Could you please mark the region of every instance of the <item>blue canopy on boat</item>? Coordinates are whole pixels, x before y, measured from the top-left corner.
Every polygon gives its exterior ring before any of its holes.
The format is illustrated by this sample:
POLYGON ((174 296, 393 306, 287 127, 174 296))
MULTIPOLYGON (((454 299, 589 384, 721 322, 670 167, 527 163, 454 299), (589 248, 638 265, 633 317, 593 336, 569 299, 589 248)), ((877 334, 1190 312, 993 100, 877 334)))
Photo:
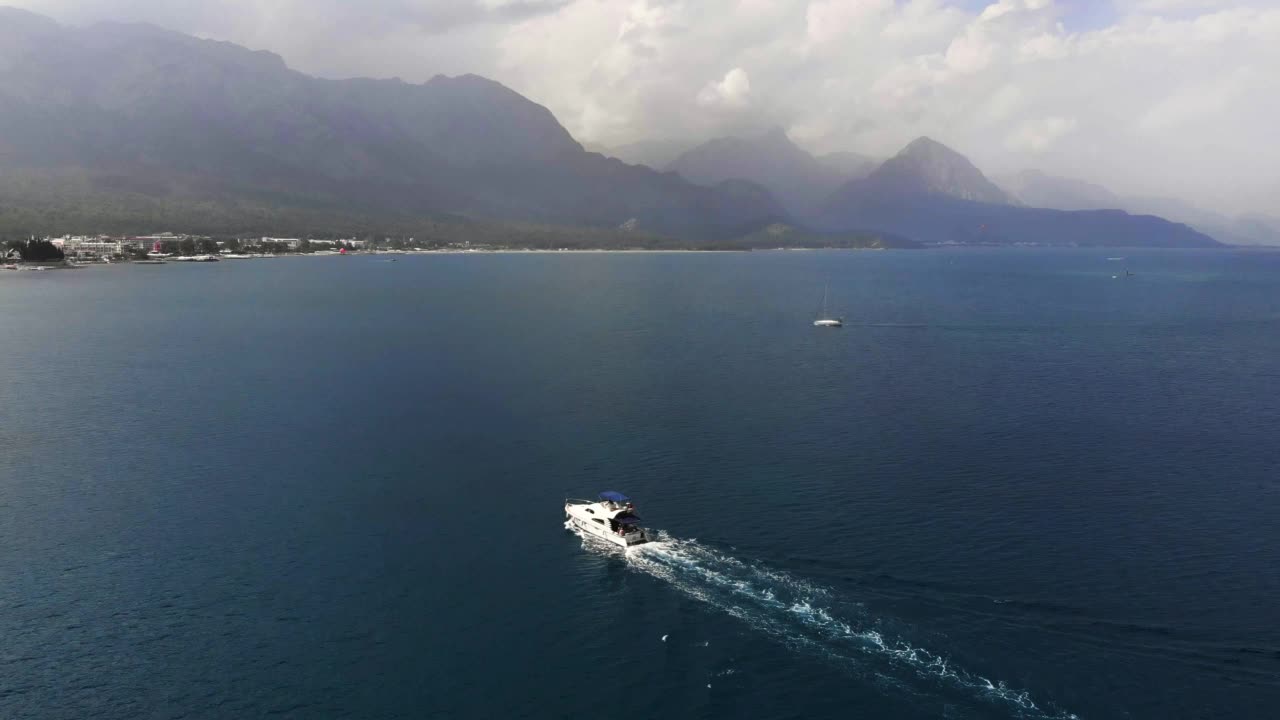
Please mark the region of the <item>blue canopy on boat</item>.
POLYGON ((635 525, 639 525, 641 521, 639 517, 632 515, 631 516, 619 517, 614 519, 618 524, 626 526, 635 525))
POLYGON ((606 491, 599 494, 599 498, 602 500, 614 502, 625 502, 629 501, 629 498, 621 493, 614 491, 606 491))

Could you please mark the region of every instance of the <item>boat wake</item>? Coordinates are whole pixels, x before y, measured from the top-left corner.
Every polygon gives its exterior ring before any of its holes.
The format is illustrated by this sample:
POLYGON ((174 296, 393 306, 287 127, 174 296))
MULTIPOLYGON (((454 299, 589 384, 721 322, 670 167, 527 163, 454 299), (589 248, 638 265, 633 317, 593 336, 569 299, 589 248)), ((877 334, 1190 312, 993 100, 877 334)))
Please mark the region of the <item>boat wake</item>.
POLYGON ((622 554, 630 567, 662 580, 687 595, 720 610, 792 648, 824 656, 856 674, 897 689, 932 694, 942 689, 1003 706, 1019 717, 1073 720, 1076 715, 1039 707, 1027 692, 958 668, 945 657, 891 636, 862 606, 839 598, 832 590, 759 564, 736 558, 693 540, 678 539, 658 530, 658 541, 630 548, 625 553, 598 546, 584 538, 590 547, 622 554))

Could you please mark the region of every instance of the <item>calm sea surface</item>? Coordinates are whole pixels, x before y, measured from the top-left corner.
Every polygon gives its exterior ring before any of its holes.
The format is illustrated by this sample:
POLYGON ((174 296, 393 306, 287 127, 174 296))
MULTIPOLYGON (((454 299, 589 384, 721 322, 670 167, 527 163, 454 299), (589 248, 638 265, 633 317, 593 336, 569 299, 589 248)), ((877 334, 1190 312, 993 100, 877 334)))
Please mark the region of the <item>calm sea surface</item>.
POLYGON ((1273 718, 1280 714, 1280 253, 942 250, 874 253, 459 255, 293 259, 0 274, 0 718, 114 718, 1273 718), (587 543, 563 529, 562 500, 611 489, 627 492, 666 541, 625 556, 587 543), (810 327, 825 283, 847 327, 831 332, 810 327))

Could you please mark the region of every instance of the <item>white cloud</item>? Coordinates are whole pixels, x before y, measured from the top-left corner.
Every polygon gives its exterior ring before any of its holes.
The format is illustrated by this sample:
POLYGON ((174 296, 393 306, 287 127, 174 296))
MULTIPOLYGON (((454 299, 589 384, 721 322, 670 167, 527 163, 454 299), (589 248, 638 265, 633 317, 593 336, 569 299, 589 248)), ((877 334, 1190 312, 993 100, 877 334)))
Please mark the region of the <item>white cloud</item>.
POLYGON ((831 42, 845 40, 851 35, 856 35, 863 31, 875 32, 884 22, 885 17, 894 9, 893 0, 819 0, 807 3, 805 11, 806 39, 815 46, 831 42))
POLYGON ((741 68, 734 68, 724 75, 722 80, 708 84, 697 96, 697 103, 704 107, 719 107, 735 109, 746 107, 749 101, 751 89, 750 80, 746 71, 741 68))
POLYGON ((1010 150, 1040 154, 1046 151, 1064 136, 1076 129, 1077 125, 1076 119, 1070 117, 1053 116, 1025 122, 1006 139, 1005 146, 1010 150))
POLYGON ((1223 9, 1239 5, 1240 3, 1233 0, 1126 0, 1123 4, 1127 6, 1130 10, 1158 14, 1189 12, 1197 12, 1223 9))

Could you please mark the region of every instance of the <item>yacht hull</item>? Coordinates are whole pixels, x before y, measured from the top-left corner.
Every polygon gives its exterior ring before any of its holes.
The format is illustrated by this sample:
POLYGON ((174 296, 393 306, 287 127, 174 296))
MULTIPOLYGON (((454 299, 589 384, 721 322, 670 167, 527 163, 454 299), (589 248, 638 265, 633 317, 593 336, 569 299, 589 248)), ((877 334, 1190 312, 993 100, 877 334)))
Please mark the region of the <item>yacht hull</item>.
POLYGON ((649 542, 653 539, 649 530, 637 528, 625 534, 620 534, 610 529, 608 522, 598 514, 593 506, 584 504, 565 504, 565 510, 566 520, 569 525, 583 533, 625 548, 649 542))

